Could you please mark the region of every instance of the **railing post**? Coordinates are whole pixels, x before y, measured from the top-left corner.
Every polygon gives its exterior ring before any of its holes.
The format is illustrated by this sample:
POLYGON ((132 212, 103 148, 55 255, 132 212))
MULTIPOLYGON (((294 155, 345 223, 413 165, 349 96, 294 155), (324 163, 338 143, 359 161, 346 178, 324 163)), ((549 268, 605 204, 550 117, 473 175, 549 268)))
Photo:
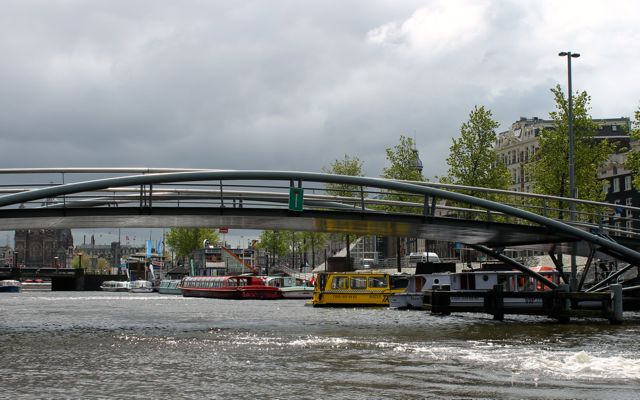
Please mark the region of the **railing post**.
POLYGON ((222 180, 219 181, 219 185, 220 191, 219 189, 220 197, 220 207, 223 208, 225 207, 224 202, 223 189, 222 180))

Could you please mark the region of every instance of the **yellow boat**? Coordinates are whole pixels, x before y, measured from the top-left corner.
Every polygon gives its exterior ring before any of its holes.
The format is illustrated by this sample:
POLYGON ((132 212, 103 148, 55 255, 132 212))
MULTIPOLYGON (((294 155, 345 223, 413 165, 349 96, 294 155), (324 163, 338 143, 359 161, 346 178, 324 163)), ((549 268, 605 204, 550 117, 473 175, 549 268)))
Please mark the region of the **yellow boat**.
POLYGON ((402 292, 407 284, 407 278, 403 276, 398 276, 380 272, 324 272, 318 274, 315 281, 313 297, 311 302, 314 307, 326 306, 330 307, 349 306, 389 306, 389 296, 393 293, 402 292))

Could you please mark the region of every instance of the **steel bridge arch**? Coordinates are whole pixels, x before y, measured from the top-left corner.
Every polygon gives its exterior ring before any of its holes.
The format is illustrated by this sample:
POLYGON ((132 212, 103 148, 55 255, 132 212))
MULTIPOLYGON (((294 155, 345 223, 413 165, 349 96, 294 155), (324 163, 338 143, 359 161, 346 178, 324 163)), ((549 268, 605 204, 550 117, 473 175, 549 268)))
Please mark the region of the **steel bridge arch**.
POLYGON ((195 171, 156 173, 116 177, 69 183, 0 196, 0 208, 26 202, 91 191, 103 190, 114 187, 133 186, 187 182, 232 180, 237 181, 260 181, 264 180, 275 181, 330 183, 370 187, 450 200, 467 204, 519 218, 553 229, 607 250, 615 257, 634 265, 640 265, 640 253, 611 240, 575 227, 569 224, 501 203, 464 194, 408 182, 391 180, 380 178, 349 176, 320 173, 291 171, 229 170, 199 170, 195 171))

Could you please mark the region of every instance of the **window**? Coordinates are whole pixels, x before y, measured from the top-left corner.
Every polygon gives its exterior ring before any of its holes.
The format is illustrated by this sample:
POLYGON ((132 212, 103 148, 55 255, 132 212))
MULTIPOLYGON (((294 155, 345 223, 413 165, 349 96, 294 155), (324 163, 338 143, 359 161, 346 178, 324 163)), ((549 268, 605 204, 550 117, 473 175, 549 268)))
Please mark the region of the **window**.
POLYGON ((370 277, 368 283, 370 288, 386 288, 387 286, 387 279, 384 275, 380 277, 370 277))
POLYGON ((612 125, 612 131, 615 131, 613 132, 617 131, 617 125, 612 125))
POLYGON ((350 284, 350 288, 353 289, 366 289, 366 278, 364 277, 351 277, 350 284))
POLYGON ((338 276, 333 279, 331 288, 334 289, 346 289, 347 287, 348 278, 346 277, 338 276))
POLYGON ((628 191, 632 189, 632 182, 631 175, 626 175, 624 179, 625 179, 625 191, 628 191))
POLYGON ((615 193, 620 191, 620 184, 619 177, 618 179, 617 177, 613 179, 613 192, 615 193))

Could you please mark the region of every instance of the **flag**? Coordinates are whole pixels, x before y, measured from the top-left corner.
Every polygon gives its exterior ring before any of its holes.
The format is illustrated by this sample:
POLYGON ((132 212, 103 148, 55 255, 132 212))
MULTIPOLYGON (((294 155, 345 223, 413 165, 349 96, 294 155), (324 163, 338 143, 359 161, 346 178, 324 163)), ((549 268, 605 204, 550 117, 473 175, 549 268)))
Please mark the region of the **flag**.
POLYGON ((149 259, 151 257, 152 253, 152 240, 147 240, 146 245, 146 255, 149 259))

